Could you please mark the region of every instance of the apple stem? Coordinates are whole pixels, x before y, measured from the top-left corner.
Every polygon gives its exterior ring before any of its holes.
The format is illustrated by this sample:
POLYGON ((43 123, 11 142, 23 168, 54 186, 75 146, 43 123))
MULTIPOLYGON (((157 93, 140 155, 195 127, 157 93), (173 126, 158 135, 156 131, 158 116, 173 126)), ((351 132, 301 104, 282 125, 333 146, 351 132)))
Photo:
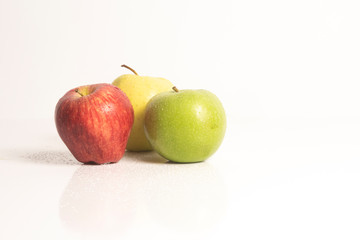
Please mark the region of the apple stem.
POLYGON ((124 67, 128 69, 134 73, 136 75, 138 75, 136 71, 130 67, 124 64, 120 66, 123 67, 124 67))
POLYGON ((175 92, 179 92, 178 88, 175 86, 172 88, 175 92))
POLYGON ((76 89, 75 92, 79 94, 83 97, 85 95, 82 95, 79 91, 79 89, 76 89))

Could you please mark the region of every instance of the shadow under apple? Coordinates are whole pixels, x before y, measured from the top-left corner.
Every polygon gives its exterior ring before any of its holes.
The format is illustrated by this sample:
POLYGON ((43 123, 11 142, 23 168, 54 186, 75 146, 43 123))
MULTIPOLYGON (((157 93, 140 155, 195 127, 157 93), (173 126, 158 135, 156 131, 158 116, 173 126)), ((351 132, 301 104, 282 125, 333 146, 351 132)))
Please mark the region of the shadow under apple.
POLYGON ((154 151, 135 152, 131 151, 126 151, 124 155, 124 159, 134 161, 132 162, 158 164, 168 163, 169 161, 158 154, 154 151))
POLYGON ((51 151, 44 151, 28 152, 21 155, 21 157, 28 161, 33 163, 44 164, 65 165, 81 165, 81 163, 76 160, 72 154, 68 151, 59 151, 53 150, 51 151))

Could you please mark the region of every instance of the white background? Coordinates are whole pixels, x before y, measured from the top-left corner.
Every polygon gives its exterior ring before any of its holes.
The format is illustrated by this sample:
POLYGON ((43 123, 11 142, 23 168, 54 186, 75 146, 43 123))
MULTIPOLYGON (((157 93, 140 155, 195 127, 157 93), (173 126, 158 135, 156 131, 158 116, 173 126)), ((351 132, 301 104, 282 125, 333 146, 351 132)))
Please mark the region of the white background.
POLYGON ((221 98, 229 114, 240 116, 282 117, 287 116, 315 117, 360 116, 358 105, 360 98, 358 88, 360 56, 359 5, 356 1, 188 1, 8 1, 0 0, 0 77, 2 85, 0 92, 1 102, 2 118, 51 118, 57 101, 66 91, 76 86, 104 82, 111 83, 117 76, 129 72, 120 68, 120 64, 128 64, 144 75, 166 77, 180 88, 203 88, 214 92, 221 98))
MULTIPOLYGON (((128 207, 137 210, 131 227, 127 227, 125 236, 131 239, 154 237, 168 239, 185 237, 194 239, 209 238, 262 239, 359 239, 360 129, 360 13, 360 3, 354 0, 255 1, 145 1, 108 1, 0 0, 0 141, 0 206, 0 238, 79 238, 86 232, 82 227, 97 225, 103 220, 117 223, 116 213, 123 210, 116 207, 125 201, 111 202, 122 190, 104 190, 101 186, 117 185, 119 181, 146 190, 123 196, 128 201, 135 197, 139 203, 128 207), (80 194, 87 205, 79 215, 73 216, 60 206, 67 204, 82 209, 67 193, 81 189, 93 175, 101 174, 103 167, 97 170, 77 165, 57 135, 53 121, 54 108, 59 98, 68 90, 78 86, 103 82, 111 83, 118 76, 129 72, 120 64, 128 64, 141 75, 166 77, 180 89, 208 89, 221 99, 227 113, 228 127, 224 142, 217 153, 203 165, 151 165, 154 155, 126 155, 121 166, 130 171, 128 178, 97 181, 93 195, 80 194), (95 208, 93 200, 97 191, 101 192, 109 207, 115 206, 114 211, 101 209, 97 215, 87 216, 88 212, 95 208), (203 220, 215 219, 207 230, 198 230, 198 224, 203 220), (195 176, 203 177, 205 184, 200 185, 188 180, 195 176), (149 186, 141 184, 154 176, 159 176, 149 186), (183 201, 184 196, 194 194, 194 205, 190 198, 183 201), (217 182, 207 174, 215 170, 217 182), (82 226, 68 226, 77 221, 84 222, 82 226), (140 170, 138 175, 132 170, 133 164, 140 170), (169 189, 181 189, 173 194, 169 194, 169 189), (190 214, 198 211, 199 220, 190 214), (208 195, 213 186, 219 190, 208 195), (215 211, 213 218, 204 213, 215 211), (171 174, 160 175, 168 169, 171 174), (86 222, 95 218, 100 222, 86 222), (141 158, 151 159, 144 163, 141 158), (172 213, 177 204, 180 208, 172 213), (165 205, 175 201, 174 206, 165 205)), ((111 235, 115 239, 120 229, 111 235)))

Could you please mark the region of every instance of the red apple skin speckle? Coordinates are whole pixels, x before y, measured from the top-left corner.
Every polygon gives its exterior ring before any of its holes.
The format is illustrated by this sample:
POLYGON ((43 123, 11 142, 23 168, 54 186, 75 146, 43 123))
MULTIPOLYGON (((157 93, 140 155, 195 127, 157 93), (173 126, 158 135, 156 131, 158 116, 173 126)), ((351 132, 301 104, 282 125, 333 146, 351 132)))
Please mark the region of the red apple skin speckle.
POLYGON ((134 113, 133 108, 126 94, 116 87, 110 84, 96 84, 75 88, 67 92, 59 101, 56 106, 55 113, 55 121, 57 130, 62 140, 77 160, 83 163, 92 163, 101 164, 118 162, 123 156, 134 120, 134 113), (82 96, 79 92, 87 92, 82 96))

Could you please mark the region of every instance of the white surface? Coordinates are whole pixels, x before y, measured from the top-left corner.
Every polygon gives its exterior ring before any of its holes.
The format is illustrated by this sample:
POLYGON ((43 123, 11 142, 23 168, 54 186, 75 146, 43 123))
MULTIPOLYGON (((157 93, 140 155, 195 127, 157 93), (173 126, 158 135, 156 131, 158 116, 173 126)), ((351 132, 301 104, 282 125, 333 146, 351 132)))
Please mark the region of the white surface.
POLYGON ((62 0, 0 0, 0 239, 83 239, 108 237, 120 239, 360 239, 359 207, 360 83, 360 30, 359 0, 249 1, 227 0, 220 1, 190 0, 175 1, 155 0, 120 1, 116 0, 62 0), (75 161, 57 135, 52 118, 57 101, 69 89, 82 85, 113 81, 117 76, 129 72, 119 67, 126 63, 142 75, 166 77, 180 89, 204 88, 216 94, 224 104, 229 124, 225 140, 218 152, 205 163, 188 165, 166 164, 155 154, 126 154, 119 164, 104 166, 83 166, 75 161))
POLYGON ((0 154, 0 227, 0 239, 105 239, 204 239, 359 239, 360 209, 359 204, 360 162, 359 143, 360 128, 359 119, 348 120, 340 119, 245 119, 238 124, 230 124, 224 143, 216 154, 206 162, 197 164, 169 164, 154 153, 134 154, 127 153, 119 163, 104 166, 82 165, 76 162, 57 135, 52 119, 40 121, 2 121, 0 129, 2 134, 0 154))

